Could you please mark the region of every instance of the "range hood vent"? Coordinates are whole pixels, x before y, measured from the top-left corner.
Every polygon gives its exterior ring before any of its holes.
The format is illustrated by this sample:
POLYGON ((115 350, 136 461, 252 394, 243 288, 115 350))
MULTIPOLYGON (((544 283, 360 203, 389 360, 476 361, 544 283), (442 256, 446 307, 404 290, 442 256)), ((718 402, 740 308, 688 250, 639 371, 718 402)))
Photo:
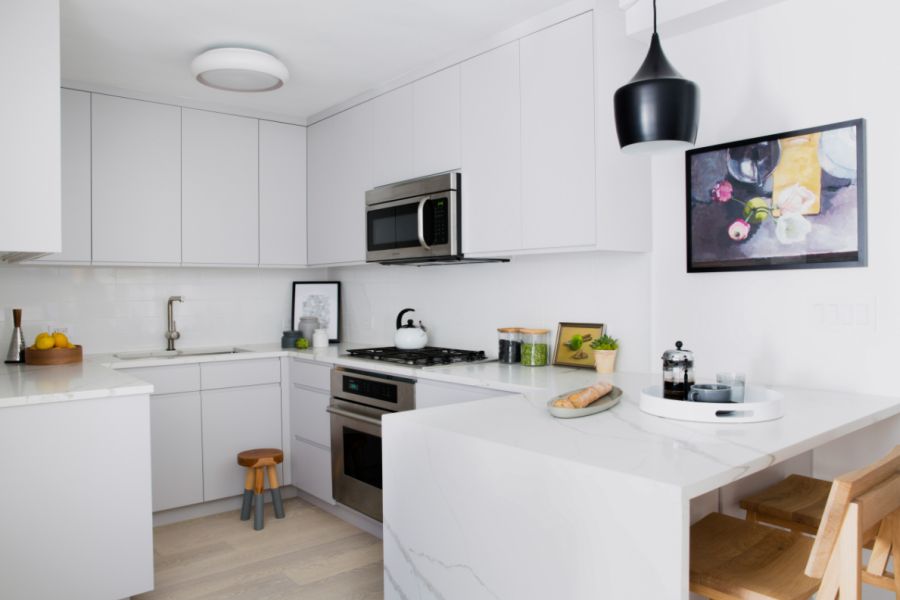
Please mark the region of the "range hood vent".
POLYGON ((390 266, 414 266, 418 267, 466 264, 495 263, 503 263, 511 261, 507 258, 467 258, 461 256, 447 256, 428 259, 418 258, 404 259, 384 261, 379 264, 390 266))

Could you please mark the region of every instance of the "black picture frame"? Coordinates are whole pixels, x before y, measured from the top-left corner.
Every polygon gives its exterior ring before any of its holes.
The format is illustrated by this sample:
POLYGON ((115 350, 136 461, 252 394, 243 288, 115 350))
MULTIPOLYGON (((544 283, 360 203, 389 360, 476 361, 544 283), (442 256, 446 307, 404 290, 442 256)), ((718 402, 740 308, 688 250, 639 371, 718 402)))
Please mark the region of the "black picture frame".
POLYGON ((822 268, 866 267, 868 263, 867 224, 866 120, 862 118, 850 120, 725 143, 690 150, 685 153, 686 201, 686 265, 688 273, 772 270, 822 268), (701 191, 692 189, 695 157, 705 154, 787 138, 851 127, 856 127, 856 180, 857 250, 852 252, 839 252, 722 260, 721 262, 695 260, 694 219, 694 200, 701 191))
POLYGON ((341 299, 341 283, 337 281, 296 281, 292 283, 291 320, 291 328, 296 330, 299 318, 304 315, 298 313, 298 292, 301 300, 316 291, 324 292, 335 304, 335 311, 331 314, 336 316, 333 322, 329 321, 329 343, 340 343, 342 314, 341 299))

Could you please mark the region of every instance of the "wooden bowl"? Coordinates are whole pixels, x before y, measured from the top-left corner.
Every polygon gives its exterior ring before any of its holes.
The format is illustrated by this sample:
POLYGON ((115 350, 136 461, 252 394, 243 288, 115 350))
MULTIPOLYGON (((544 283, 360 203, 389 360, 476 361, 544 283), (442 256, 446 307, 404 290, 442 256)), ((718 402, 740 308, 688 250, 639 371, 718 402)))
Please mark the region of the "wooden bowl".
POLYGON ((31 365, 58 365, 83 362, 83 351, 81 345, 77 345, 73 348, 54 348, 46 350, 40 350, 29 348, 25 348, 25 363, 31 365))

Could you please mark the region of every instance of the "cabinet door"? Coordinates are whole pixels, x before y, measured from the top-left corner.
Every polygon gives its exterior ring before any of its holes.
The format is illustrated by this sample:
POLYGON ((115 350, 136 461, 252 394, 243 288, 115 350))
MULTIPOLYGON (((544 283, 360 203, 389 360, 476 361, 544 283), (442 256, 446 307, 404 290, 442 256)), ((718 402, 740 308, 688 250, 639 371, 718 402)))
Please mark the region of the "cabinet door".
POLYGON ((520 40, 521 64, 523 243, 529 249, 594 246, 596 234, 596 212, 594 194, 595 171, 592 13, 588 12, 520 40))
POLYGON ((183 150, 182 197, 182 262, 193 264, 254 265, 259 263, 258 226, 259 207, 258 184, 258 121, 254 119, 185 108, 183 112, 182 137, 183 150))
POLYGON ((203 502, 203 476, 201 436, 201 401, 199 392, 153 395, 150 399, 150 409, 153 511, 159 511, 203 502))
POLYGON ((519 43, 513 42, 465 62, 461 66, 461 141, 463 184, 463 252, 467 253, 519 250, 522 246, 520 93, 519 72, 519 43))
POLYGON ((332 476, 331 453, 329 449, 307 443, 298 437, 293 437, 291 450, 292 458, 292 483, 298 488, 330 504, 335 504, 332 489, 332 476))
POLYGON ((365 192, 372 187, 371 166, 372 140, 371 103, 365 103, 314 124, 308 128, 308 260, 310 265, 360 263, 365 261, 365 192))
POLYGON ((181 260, 181 112, 180 107, 96 94, 92 94, 92 242, 94 262, 179 264, 181 260))
MULTIPOLYGON (((204 501, 208 501, 242 494, 246 469, 237 465, 236 458, 240 451, 256 448, 282 448, 281 389, 279 384, 202 391, 202 420, 204 501)), ((283 480, 279 465, 279 479, 283 480)))
POLYGON ((291 388, 290 407, 291 435, 299 437, 305 440, 327 448, 331 447, 330 430, 330 416, 326 409, 330 402, 330 394, 326 392, 321 392, 305 389, 295 384, 291 388))
POLYGON ((419 80, 413 84, 413 171, 416 177, 457 169, 460 165, 460 71, 458 66, 454 66, 419 80))
POLYGON ((277 122, 259 121, 259 261, 262 266, 306 266, 306 243, 306 128, 277 122))
POLYGON ((44 253, 61 251, 60 152, 60 4, 58 0, 3 0, 0 4, 0 78, 3 84, 0 118, 0 235, 0 254, 7 252, 29 252, 44 253))
POLYGON ((61 89, 61 150, 62 162, 61 169, 62 215, 62 252, 40 258, 41 261, 75 263, 89 263, 91 259, 91 93, 66 89, 61 89))
POLYGON ((406 180, 413 177, 413 85, 407 85, 371 100, 373 136, 372 168, 373 174, 373 187, 406 180))

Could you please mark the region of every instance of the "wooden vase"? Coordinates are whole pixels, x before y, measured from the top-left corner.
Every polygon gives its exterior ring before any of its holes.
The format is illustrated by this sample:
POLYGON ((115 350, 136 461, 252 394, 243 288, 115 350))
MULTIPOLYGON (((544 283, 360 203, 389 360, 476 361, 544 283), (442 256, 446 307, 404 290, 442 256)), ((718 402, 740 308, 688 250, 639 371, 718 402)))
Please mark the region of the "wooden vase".
POLYGON ((597 372, 606 374, 614 372, 617 350, 594 350, 594 354, 595 368, 597 372))

